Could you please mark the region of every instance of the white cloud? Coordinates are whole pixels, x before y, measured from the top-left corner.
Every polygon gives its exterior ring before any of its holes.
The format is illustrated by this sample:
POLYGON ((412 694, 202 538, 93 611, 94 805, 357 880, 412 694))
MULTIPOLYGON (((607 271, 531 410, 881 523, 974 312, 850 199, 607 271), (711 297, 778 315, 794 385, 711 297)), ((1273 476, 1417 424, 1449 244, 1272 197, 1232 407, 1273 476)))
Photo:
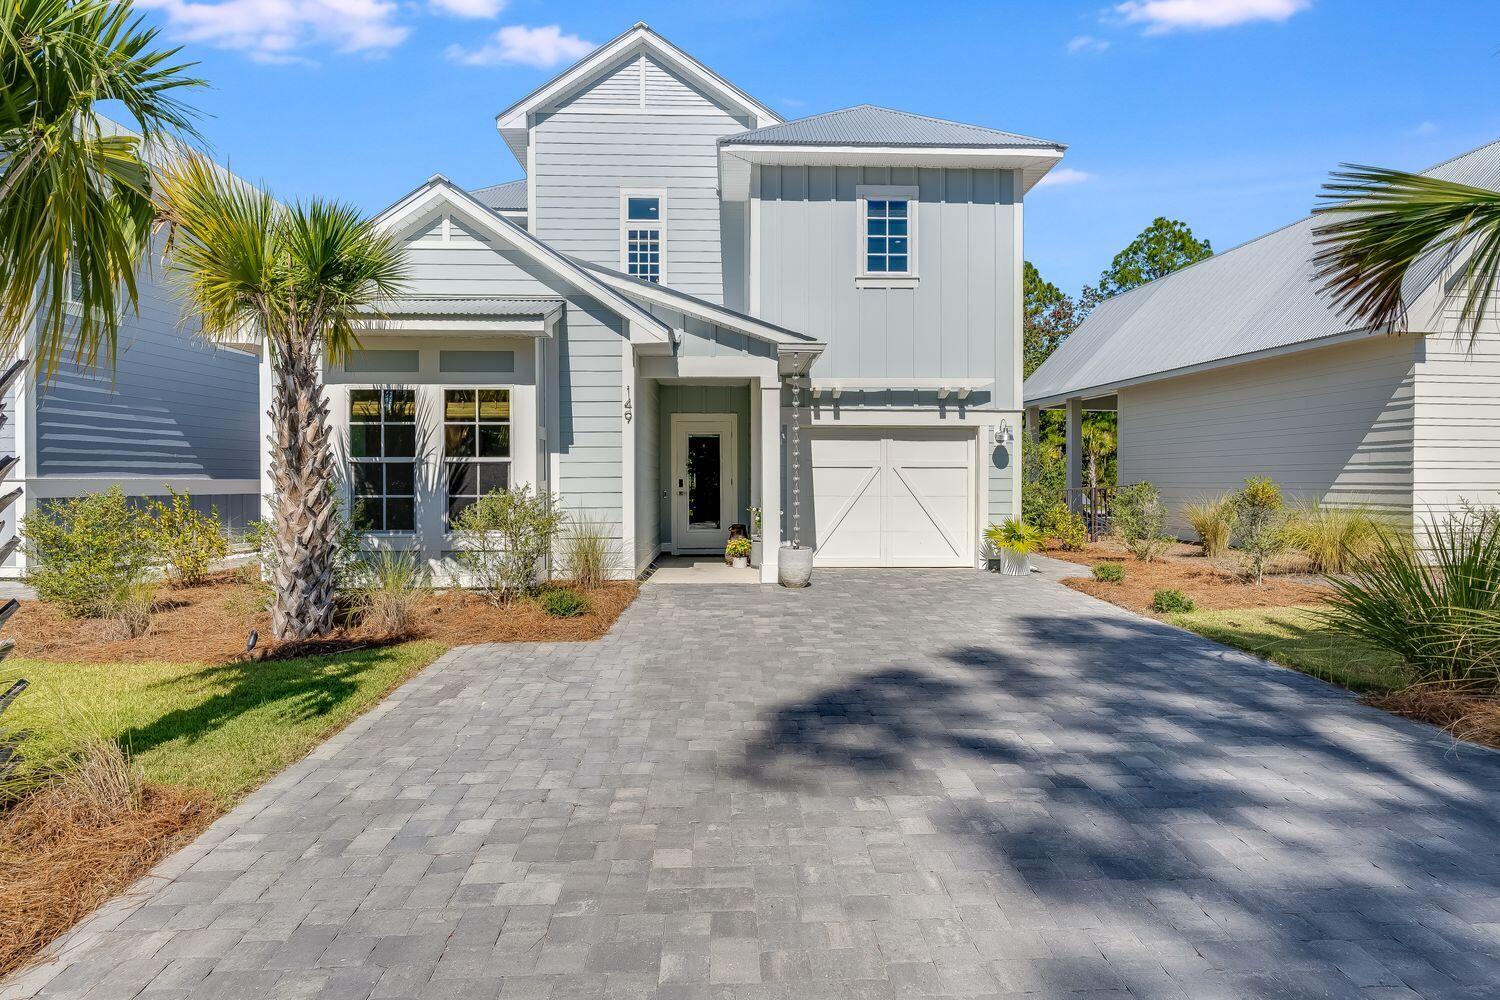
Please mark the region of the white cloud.
POLYGON ((446 52, 448 58, 463 65, 486 66, 508 63, 516 63, 546 69, 564 62, 578 59, 590 52, 596 47, 594 43, 583 40, 576 35, 564 35, 557 24, 533 28, 521 25, 512 25, 500 28, 491 42, 477 49, 469 50, 457 45, 450 46, 446 52))
POLYGON ((1425 136, 1430 135, 1438 131, 1438 125, 1434 122, 1430 120, 1424 120, 1408 132, 1413 136, 1425 136))
POLYGON ((1066 45, 1067 54, 1092 53, 1098 53, 1106 51, 1110 46, 1110 41, 1086 34, 1075 36, 1066 45))
POLYGON ((438 11, 460 17, 466 18, 487 19, 496 17, 507 5, 507 0, 429 0, 429 5, 438 11))
POLYGON ((1114 10, 1128 22, 1144 24, 1148 33, 1157 34, 1183 29, 1196 30, 1229 27, 1255 21, 1283 21, 1311 5, 1311 0, 1127 0, 1116 5, 1114 10))
POLYGON ((411 28, 397 23, 398 4, 390 0, 205 0, 139 0, 137 5, 162 11, 169 31, 178 38, 244 52, 257 60, 269 62, 306 61, 298 53, 308 46, 331 46, 339 52, 377 54, 398 46, 408 37, 411 28))
POLYGON ((1093 175, 1084 171, 1067 167, 1059 167, 1052 170, 1038 182, 1036 186, 1059 186, 1079 184, 1092 179, 1093 175))

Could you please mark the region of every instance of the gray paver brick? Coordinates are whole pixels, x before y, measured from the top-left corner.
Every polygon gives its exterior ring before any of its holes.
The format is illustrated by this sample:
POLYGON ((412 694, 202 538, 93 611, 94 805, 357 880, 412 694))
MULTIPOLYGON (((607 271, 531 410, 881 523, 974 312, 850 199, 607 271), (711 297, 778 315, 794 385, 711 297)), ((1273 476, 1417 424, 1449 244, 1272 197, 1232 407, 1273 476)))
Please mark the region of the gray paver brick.
POLYGON ((720 1000, 893 1000, 897 997, 1490 997, 1500 970, 1500 757, 1361 706, 1345 693, 1082 596, 1048 581, 946 571, 819 571, 810 590, 650 586, 602 642, 458 648, 305 760, 284 772, 159 870, 156 880, 59 943, 51 963, 0 984, 0 998, 366 997, 708 998, 720 1000))

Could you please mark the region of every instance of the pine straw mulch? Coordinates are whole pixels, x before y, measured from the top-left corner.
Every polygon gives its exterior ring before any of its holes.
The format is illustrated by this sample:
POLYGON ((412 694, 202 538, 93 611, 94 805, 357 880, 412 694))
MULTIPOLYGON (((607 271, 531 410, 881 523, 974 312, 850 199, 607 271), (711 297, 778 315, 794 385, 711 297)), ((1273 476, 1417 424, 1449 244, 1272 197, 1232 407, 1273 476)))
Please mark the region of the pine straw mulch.
POLYGON ((80 788, 78 782, 61 780, 31 794, 0 815, 0 978, 22 967, 59 935, 150 871, 157 862, 198 835, 218 813, 209 795, 149 784, 122 799, 99 798, 80 788))
POLYGON ((411 633, 394 637, 353 623, 320 640, 282 645, 270 639, 270 617, 263 607, 264 591, 235 571, 219 573, 197 586, 167 585, 161 589, 146 634, 132 639, 124 638, 113 620, 69 618, 44 603, 28 600, 0 633, 16 640, 16 656, 58 662, 88 663, 193 662, 220 664, 242 658, 251 629, 260 633, 254 656, 259 659, 326 654, 423 638, 453 645, 487 642, 547 642, 592 641, 604 635, 639 592, 635 582, 613 582, 587 593, 591 611, 574 619, 548 616, 532 600, 497 606, 478 594, 462 591, 443 591, 426 598, 411 633))
POLYGON ((1361 700, 1376 708, 1436 726, 1458 739, 1500 749, 1500 696, 1490 690, 1449 685, 1417 684, 1397 691, 1365 695, 1361 700))
POLYGON ((1152 614, 1151 605, 1156 590, 1176 588, 1191 598, 1199 608, 1209 610, 1318 604, 1330 596, 1329 587, 1292 558, 1283 561, 1258 585, 1248 578, 1235 558, 1204 558, 1199 546, 1178 542, 1164 555, 1149 563, 1136 559, 1119 542, 1105 540, 1087 545, 1083 551, 1048 550, 1045 555, 1089 568, 1104 561, 1122 564, 1126 577, 1120 584, 1102 583, 1088 576, 1061 581, 1068 587, 1143 614, 1152 614))

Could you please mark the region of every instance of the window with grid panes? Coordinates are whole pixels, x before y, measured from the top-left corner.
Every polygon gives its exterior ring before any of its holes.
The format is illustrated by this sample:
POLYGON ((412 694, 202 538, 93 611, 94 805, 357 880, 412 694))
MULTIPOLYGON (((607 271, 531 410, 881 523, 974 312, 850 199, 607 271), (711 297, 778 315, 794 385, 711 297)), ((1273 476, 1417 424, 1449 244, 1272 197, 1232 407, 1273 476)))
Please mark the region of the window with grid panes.
POLYGON ((447 490, 447 516, 450 526, 463 509, 491 491, 509 489, 511 478, 511 403, 509 390, 493 388, 457 388, 444 390, 444 456, 447 490))
POLYGON ((626 198, 624 229, 624 266, 627 274, 659 283, 662 277, 663 224, 661 217, 661 199, 657 197, 640 197, 630 196, 626 198))
POLYGON ((866 200, 865 223, 865 273, 875 275, 884 274, 903 275, 911 273, 911 240, 909 210, 910 202, 906 199, 884 199, 872 198, 866 200))
POLYGON ((415 483, 416 409, 415 390, 362 388, 349 390, 349 452, 351 464, 353 503, 352 519, 356 527, 363 531, 412 532, 415 528, 415 483))

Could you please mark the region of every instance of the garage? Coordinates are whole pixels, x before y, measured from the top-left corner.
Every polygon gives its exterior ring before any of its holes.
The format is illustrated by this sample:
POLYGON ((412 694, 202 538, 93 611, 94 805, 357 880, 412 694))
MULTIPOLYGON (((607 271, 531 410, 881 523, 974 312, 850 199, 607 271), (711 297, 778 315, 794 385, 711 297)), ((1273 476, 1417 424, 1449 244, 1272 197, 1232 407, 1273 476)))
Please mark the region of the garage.
POLYGON ((812 482, 810 511, 804 493, 803 526, 810 527, 816 549, 815 564, 824 566, 917 567, 972 566, 974 562, 974 432, 929 431, 907 428, 808 430, 806 450, 812 482))

